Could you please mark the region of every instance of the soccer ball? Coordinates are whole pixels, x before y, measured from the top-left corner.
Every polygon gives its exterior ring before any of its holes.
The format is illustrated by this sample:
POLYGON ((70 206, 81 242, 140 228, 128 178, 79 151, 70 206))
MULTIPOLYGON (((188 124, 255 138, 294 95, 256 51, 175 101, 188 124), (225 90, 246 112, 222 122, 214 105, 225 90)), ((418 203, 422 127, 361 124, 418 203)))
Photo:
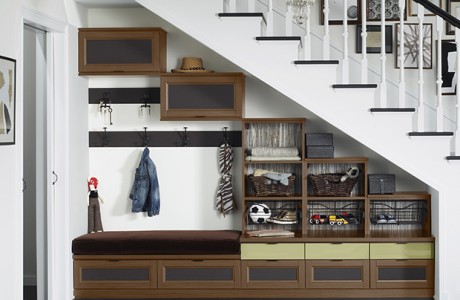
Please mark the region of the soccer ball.
POLYGON ((252 221, 252 222, 260 224, 264 223, 268 222, 267 221, 271 216, 271 212, 269 208, 266 204, 254 204, 250 206, 249 211, 249 216, 252 221))

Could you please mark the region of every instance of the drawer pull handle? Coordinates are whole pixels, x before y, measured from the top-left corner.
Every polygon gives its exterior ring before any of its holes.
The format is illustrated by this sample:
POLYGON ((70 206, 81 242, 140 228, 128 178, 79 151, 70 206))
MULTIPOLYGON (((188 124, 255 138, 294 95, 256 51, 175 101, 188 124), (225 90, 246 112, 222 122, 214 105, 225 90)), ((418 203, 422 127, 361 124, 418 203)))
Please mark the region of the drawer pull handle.
POLYGON ((396 244, 399 244, 404 245, 408 243, 406 242, 396 242, 396 244))
POLYGON ((331 244, 336 245, 340 245, 344 243, 340 242, 332 242, 331 244))
POLYGON ((195 262, 202 262, 205 260, 201 259, 195 259, 191 261, 195 262))

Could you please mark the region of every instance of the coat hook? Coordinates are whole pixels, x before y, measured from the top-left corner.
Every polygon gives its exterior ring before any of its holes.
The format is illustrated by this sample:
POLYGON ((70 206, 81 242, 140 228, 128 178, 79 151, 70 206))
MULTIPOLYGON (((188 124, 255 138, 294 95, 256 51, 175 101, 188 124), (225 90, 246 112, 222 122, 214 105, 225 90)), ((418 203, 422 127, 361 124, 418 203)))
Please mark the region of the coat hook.
POLYGON ((184 129, 184 133, 182 137, 182 146, 186 147, 188 146, 188 142, 187 129, 189 127, 183 127, 184 129))
POLYGON ((148 111, 148 115, 150 115, 150 111, 151 107, 148 103, 152 101, 149 100, 151 100, 150 93, 146 92, 145 94, 144 92, 144 98, 143 96, 144 103, 140 106, 140 110, 139 113, 141 118, 143 118, 144 112, 144 110, 146 110, 148 111))
POLYGON ((144 132, 143 141, 145 147, 147 147, 149 142, 149 138, 147 134, 147 127, 142 127, 144 128, 144 132))
POLYGON ((99 107, 100 113, 104 115, 104 122, 105 120, 105 116, 108 111, 109 115, 109 125, 113 125, 112 120, 112 114, 113 108, 112 110, 108 92, 104 92, 103 94, 103 98, 100 99, 100 105, 99 107))
POLYGON ((103 127, 104 131, 103 138, 102 137, 103 143, 103 145, 104 147, 108 147, 109 141, 109 137, 107 133, 107 127, 103 127))
POLYGON ((228 133, 227 131, 228 127, 226 126, 225 125, 223 134, 224 138, 224 142, 228 144, 228 133))

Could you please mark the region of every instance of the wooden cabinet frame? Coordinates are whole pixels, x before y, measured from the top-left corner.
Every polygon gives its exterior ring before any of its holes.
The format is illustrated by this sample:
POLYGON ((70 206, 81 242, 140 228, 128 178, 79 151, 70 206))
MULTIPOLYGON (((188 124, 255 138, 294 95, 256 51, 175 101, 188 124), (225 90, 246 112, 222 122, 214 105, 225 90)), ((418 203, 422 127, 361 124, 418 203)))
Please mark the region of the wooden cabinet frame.
POLYGON ((167 56, 166 46, 167 32, 160 28, 80 28, 78 35, 78 59, 79 75, 158 75, 162 72, 166 72, 166 54, 167 56), (142 63, 88 63, 88 41, 110 41, 112 40, 133 41, 138 40, 149 41, 151 46, 151 53, 150 62, 142 63))
MULTIPOLYGON (((214 72, 200 73, 191 73, 165 73, 161 75, 160 85, 161 87, 161 120, 240 120, 244 114, 245 84, 245 75, 242 73, 218 73, 214 72), (212 108, 203 107, 199 108, 183 107, 172 107, 170 94, 172 89, 176 86, 190 87, 197 86, 217 86, 230 85, 233 89, 233 94, 232 105, 224 108, 219 106, 212 108)), ((206 94, 207 90, 202 92, 209 98, 214 96, 210 94, 206 94)), ((220 99, 217 96, 214 103, 219 103, 220 99)), ((190 99, 183 99, 184 105, 190 99)), ((229 97, 229 95, 222 95, 222 97, 229 97)), ((183 100, 174 99, 178 102, 183 100)), ((190 105, 194 104, 191 101, 190 105)))
POLYGON ((369 260, 307 260, 306 265, 306 274, 307 288, 342 289, 348 289, 352 288, 361 289, 369 288, 369 260), (330 269, 334 272, 340 272, 340 269, 346 270, 347 269, 359 269, 361 274, 361 279, 357 280, 355 279, 351 280, 316 280, 314 277, 315 268, 330 269))
POLYGON ((434 289, 434 260, 370 260, 371 272, 371 288, 378 289, 434 289), (413 268, 420 268, 425 270, 426 277, 424 279, 416 280, 381 280, 379 277, 379 270, 382 268, 392 268, 396 269, 413 268))
POLYGON ((301 288, 305 288, 305 261, 301 260, 276 260, 256 261, 248 260, 241 262, 242 268, 242 288, 255 289, 271 289, 276 288, 285 289, 290 288, 294 289, 301 288), (250 275, 251 269, 257 269, 269 271, 275 269, 290 269, 296 272, 296 280, 251 280, 250 275))

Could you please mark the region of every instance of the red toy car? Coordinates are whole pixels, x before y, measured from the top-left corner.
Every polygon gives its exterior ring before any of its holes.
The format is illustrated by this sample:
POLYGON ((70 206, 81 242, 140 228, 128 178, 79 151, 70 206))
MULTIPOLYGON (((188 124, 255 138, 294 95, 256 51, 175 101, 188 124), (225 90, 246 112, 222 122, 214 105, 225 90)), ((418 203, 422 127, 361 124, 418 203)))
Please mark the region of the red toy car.
POLYGON ((309 222, 311 224, 323 224, 328 222, 328 219, 326 215, 321 215, 315 214, 310 217, 309 222))

